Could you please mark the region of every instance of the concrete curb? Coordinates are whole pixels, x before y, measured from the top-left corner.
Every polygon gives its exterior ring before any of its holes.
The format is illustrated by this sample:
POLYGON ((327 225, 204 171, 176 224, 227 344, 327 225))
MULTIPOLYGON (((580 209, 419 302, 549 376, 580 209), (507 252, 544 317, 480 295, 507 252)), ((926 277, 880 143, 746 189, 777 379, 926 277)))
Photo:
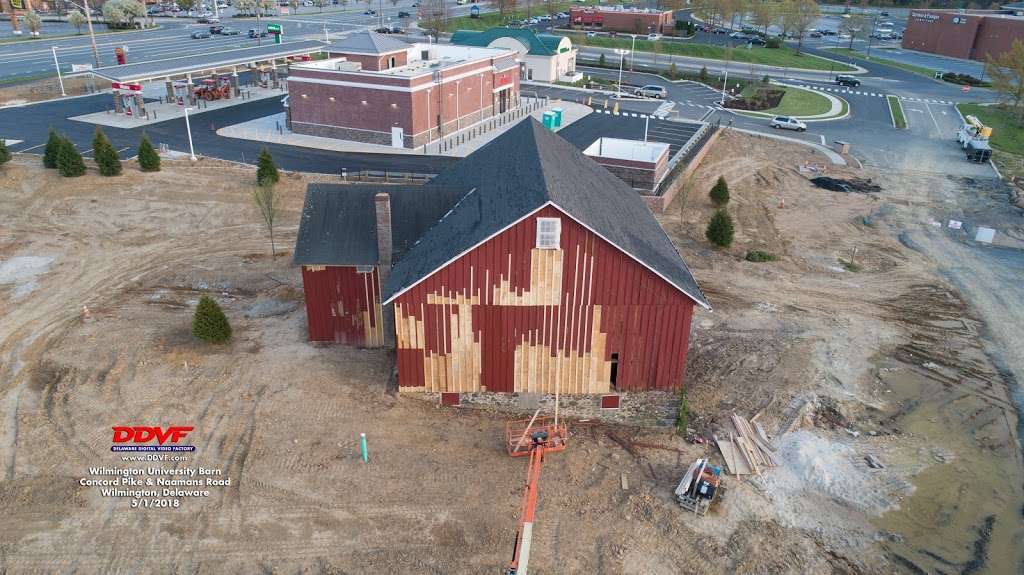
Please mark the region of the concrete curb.
POLYGON ((750 130, 732 127, 728 129, 752 135, 808 146, 820 152, 824 155, 835 165, 848 165, 845 159, 840 155, 824 146, 810 142, 794 138, 750 130))
MULTIPOLYGON (((795 67, 788 67, 757 63, 724 60, 672 54, 671 58, 683 61, 691 61, 695 63, 715 63, 721 65, 736 66, 739 71, 744 67, 754 66, 762 70, 781 72, 792 72, 819 75, 833 75, 835 71, 810 69, 795 67)), ((853 71, 845 71, 841 73, 854 74, 867 74, 868 70, 858 65, 820 56, 816 54, 807 53, 808 56, 855 68, 853 71)), ((576 46, 580 49, 584 48, 597 51, 614 52, 614 48, 609 48, 593 46, 576 46)), ((637 54, 664 56, 668 59, 669 54, 643 52, 638 50, 637 54)))

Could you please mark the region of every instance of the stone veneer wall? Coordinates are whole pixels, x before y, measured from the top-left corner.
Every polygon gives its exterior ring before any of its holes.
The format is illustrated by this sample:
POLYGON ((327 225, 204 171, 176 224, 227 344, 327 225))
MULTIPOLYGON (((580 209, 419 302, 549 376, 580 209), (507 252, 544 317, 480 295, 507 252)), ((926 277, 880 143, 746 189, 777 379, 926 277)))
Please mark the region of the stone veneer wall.
MULTIPOLYGON (((668 428, 675 425, 680 401, 678 392, 668 391, 619 392, 620 404, 619 409, 601 409, 601 395, 562 395, 559 399, 559 414, 572 419, 594 419, 614 423, 668 428)), ((542 407, 541 414, 551 416, 554 411, 554 395, 511 393, 474 392, 460 394, 461 407, 488 409, 524 415, 529 418, 538 407, 542 407)), ((402 396, 440 404, 440 393, 430 392, 414 392, 402 396)))

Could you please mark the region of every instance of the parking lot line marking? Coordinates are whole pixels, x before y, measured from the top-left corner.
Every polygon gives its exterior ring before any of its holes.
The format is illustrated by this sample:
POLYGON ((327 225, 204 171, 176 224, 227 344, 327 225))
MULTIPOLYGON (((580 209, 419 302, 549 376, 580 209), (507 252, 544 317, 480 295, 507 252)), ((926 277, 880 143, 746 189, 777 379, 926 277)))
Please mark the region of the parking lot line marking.
POLYGON ((823 145, 827 144, 826 143, 824 135, 820 135, 821 143, 823 145))
POLYGON ((931 110, 930 106, 926 102, 925 106, 936 128, 938 136, 941 138, 942 137, 942 133, 940 128, 934 115, 931 110))
POLYGON ((16 151, 15 153, 22 153, 27 152, 30 150, 42 147, 46 145, 45 143, 16 151))

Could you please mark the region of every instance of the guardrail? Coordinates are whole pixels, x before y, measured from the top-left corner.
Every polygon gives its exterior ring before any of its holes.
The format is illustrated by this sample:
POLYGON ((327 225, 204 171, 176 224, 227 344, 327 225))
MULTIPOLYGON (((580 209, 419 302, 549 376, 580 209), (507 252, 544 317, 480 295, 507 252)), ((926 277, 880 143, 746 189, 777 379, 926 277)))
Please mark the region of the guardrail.
POLYGON ((358 182, 424 184, 437 174, 430 174, 407 172, 386 171, 372 170, 354 170, 350 171, 345 168, 340 168, 339 174, 343 181, 358 182))
POLYGON ((669 161, 669 167, 665 176, 653 192, 653 196, 662 196, 682 172, 686 169, 693 158, 713 135, 720 129, 720 119, 712 123, 705 123, 679 150, 669 161))

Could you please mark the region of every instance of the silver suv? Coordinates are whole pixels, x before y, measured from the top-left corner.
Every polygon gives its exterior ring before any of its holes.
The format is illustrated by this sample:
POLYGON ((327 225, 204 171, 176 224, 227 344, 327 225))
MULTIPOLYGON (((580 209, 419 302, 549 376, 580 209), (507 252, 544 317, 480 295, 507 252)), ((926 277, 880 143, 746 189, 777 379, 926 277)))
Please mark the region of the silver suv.
POLYGON ((667 97, 667 91, 664 87, 656 85, 646 85, 636 89, 634 93, 638 96, 663 99, 667 97))

